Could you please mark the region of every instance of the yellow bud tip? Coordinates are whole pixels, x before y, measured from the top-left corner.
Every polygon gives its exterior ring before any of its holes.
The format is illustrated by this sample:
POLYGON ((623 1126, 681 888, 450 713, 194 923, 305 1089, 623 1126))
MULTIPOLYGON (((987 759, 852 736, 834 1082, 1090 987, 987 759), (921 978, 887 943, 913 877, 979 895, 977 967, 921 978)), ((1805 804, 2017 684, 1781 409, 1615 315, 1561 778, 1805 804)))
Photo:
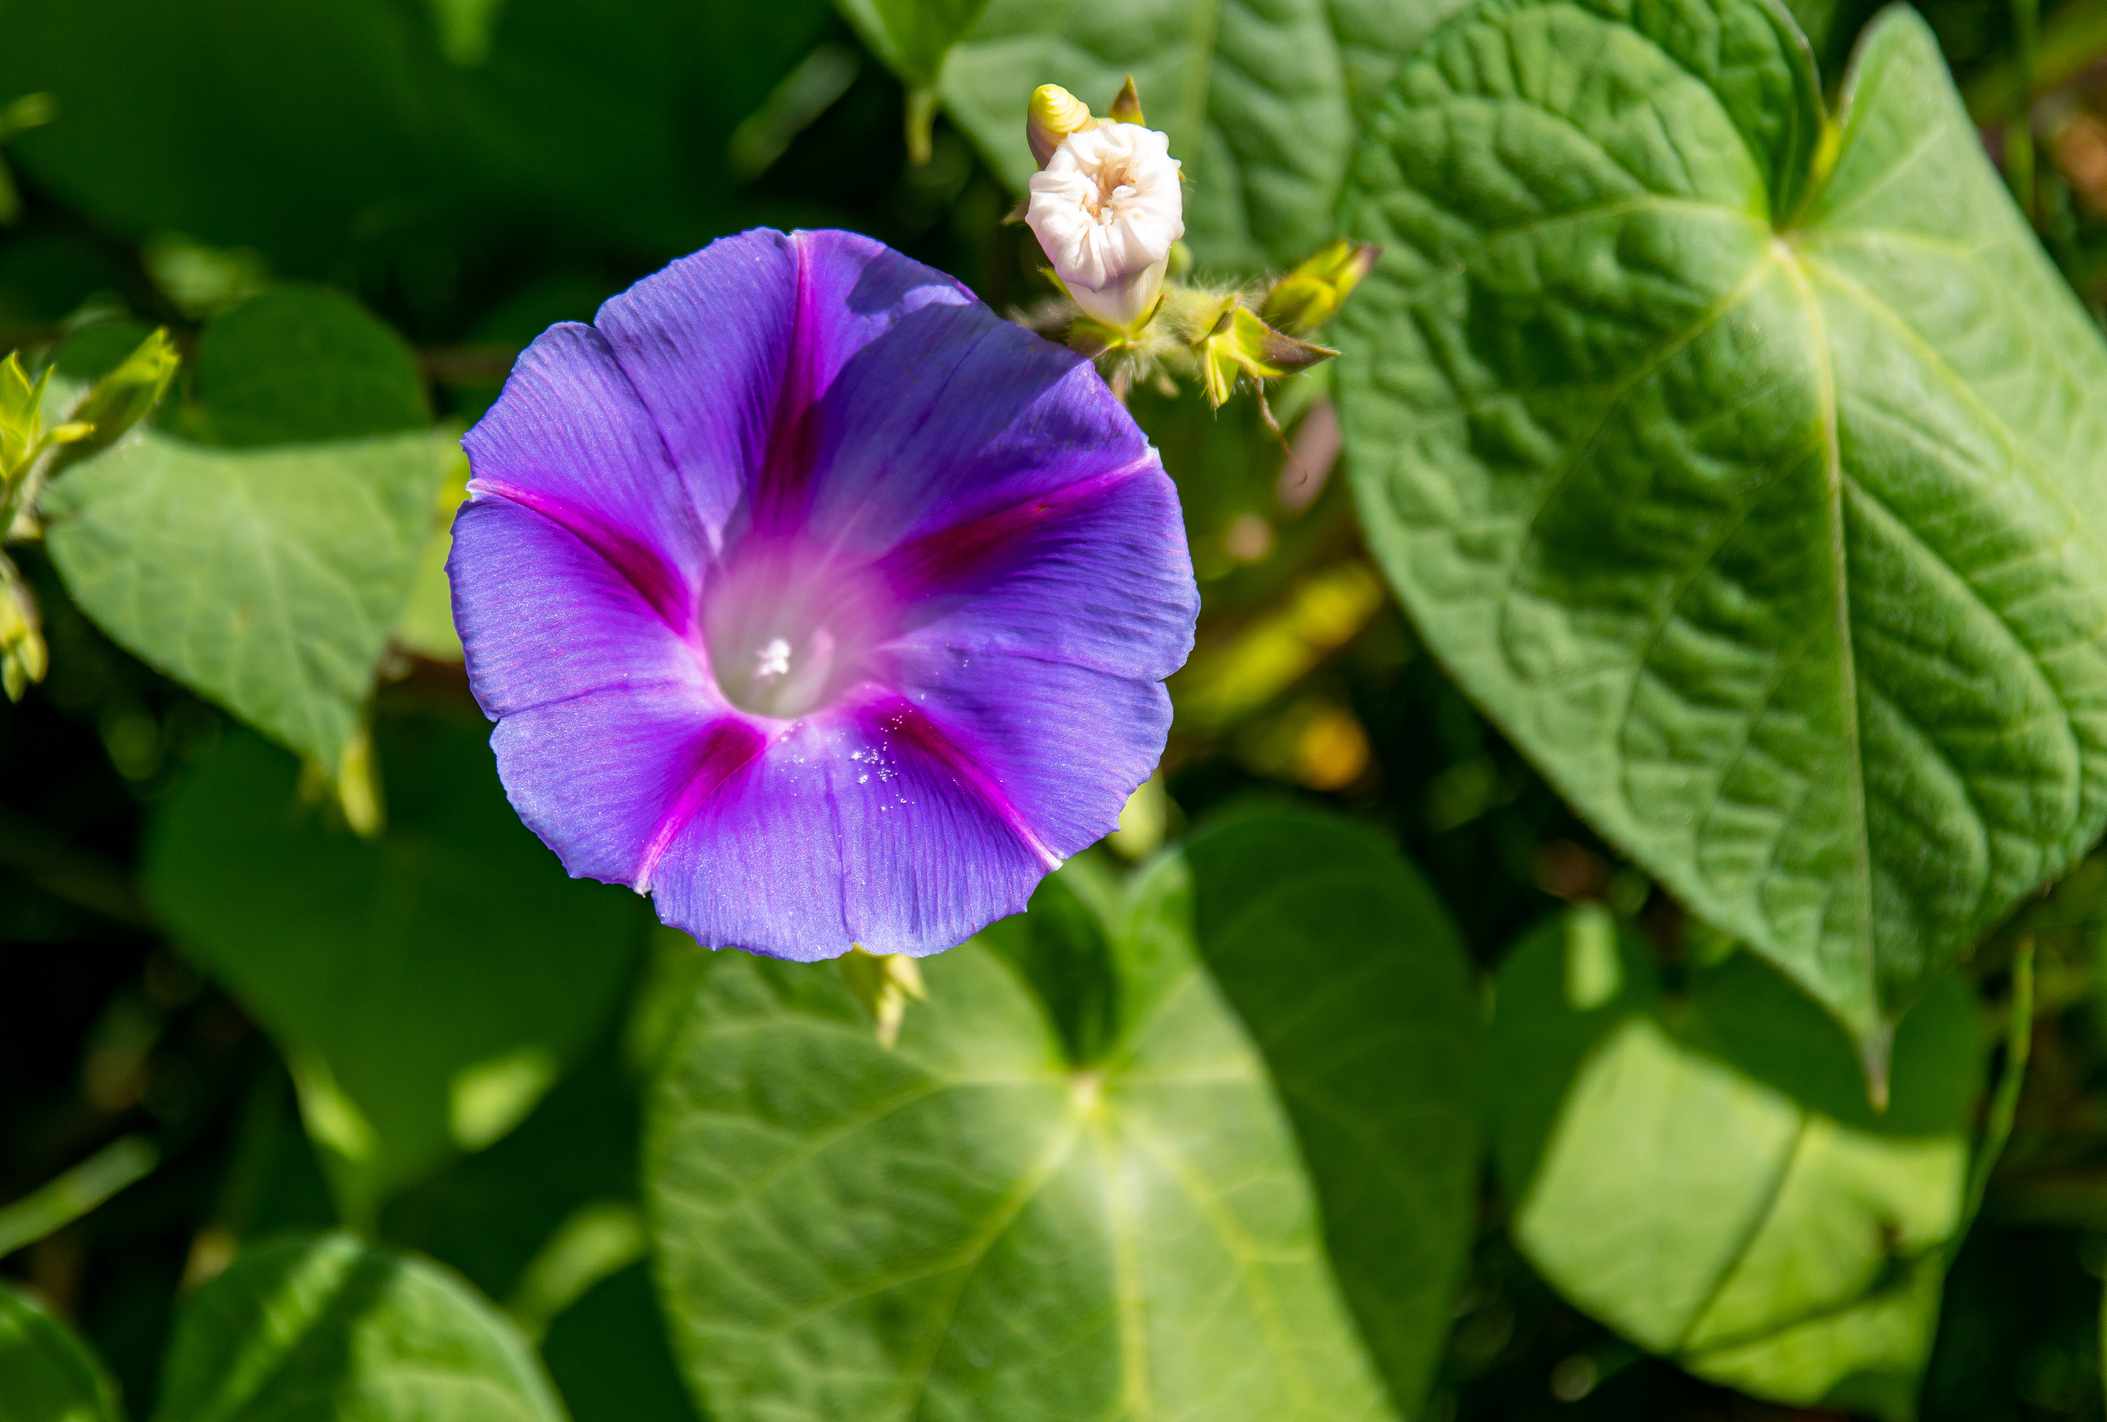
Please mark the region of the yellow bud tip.
POLYGON ((1028 105, 1027 138, 1037 165, 1043 168, 1064 139, 1070 134, 1092 126, 1095 122, 1087 105, 1060 85, 1042 84, 1033 91, 1028 105))

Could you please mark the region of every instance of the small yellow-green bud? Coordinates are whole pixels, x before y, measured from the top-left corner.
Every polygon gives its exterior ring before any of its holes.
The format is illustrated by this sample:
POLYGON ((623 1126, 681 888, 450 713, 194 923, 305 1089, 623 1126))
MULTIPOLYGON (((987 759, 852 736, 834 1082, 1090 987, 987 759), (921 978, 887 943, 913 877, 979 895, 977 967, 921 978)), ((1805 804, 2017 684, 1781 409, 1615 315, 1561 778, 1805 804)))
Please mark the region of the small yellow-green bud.
POLYGON ((1208 334, 1199 341, 1201 383, 1211 405, 1218 409, 1231 397, 1240 374, 1257 382, 1294 373, 1335 356, 1338 352, 1277 330, 1237 299, 1229 301, 1208 334))
POLYGON ((1060 85, 1042 84, 1033 91, 1028 104, 1027 139, 1037 165, 1043 169, 1064 139, 1071 134, 1095 126, 1096 122, 1087 105, 1060 85))
POLYGON ((1315 331, 1331 319, 1380 257, 1380 248, 1370 244, 1355 244, 1343 238, 1326 245, 1276 281, 1266 295, 1260 314, 1267 323, 1280 330, 1296 333, 1315 331))
POLYGON ((0 686, 11 701, 19 701, 30 684, 42 682, 48 668, 48 651, 42 637, 34 599, 11 564, 0 560, 0 686))
POLYGON ((4 483, 32 459, 41 447, 43 439, 41 409, 43 391, 49 375, 48 368, 35 382, 31 381, 17 354, 10 354, 0 364, 0 485, 4 483))
POLYGON ((72 413, 73 422, 91 425, 90 437, 97 448, 109 445, 152 410, 168 387, 179 364, 179 356, 165 329, 156 329, 114 369, 97 381, 72 413))
POLYGON ((872 954, 858 946, 839 961, 851 993, 872 1017, 876 1039, 886 1050, 895 1047, 909 1001, 926 1001, 928 994, 916 959, 903 954, 872 954))

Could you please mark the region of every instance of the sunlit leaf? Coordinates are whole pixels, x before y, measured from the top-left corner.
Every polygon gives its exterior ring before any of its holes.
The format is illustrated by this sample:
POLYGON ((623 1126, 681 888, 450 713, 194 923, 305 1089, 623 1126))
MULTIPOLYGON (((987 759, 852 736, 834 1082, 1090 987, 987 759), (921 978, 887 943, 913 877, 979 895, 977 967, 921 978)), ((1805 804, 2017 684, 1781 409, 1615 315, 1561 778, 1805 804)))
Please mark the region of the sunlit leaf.
POLYGON ((1985 1044, 1969 993, 1952 977, 1941 978, 1900 1024, 1886 1109, 1871 1105, 1850 1043, 1838 1025, 1764 963, 1744 954, 1694 974, 1687 995, 1664 991, 1644 946, 1623 938, 1600 911, 1578 912, 1523 939, 1501 972, 1490 1052, 1493 1139, 1516 1242, 1534 1265, 1571 1300, 1648 1348, 1716 1381, 1780 1401, 1909 1416, 1932 1341, 1949 1246, 1964 1224, 1971 1109, 1982 1084, 1985 1044))
POLYGON ((110 0, 90 10, 68 5, 10 6, 0 57, 0 96, 41 89, 55 96, 62 119, 9 142, 8 162, 115 233, 170 232, 261 252, 281 275, 341 276, 352 259, 397 270, 440 295, 463 283, 462 254, 487 251, 521 233, 537 241, 685 250, 727 225, 733 190, 725 150, 730 133, 825 30, 828 0, 682 5, 623 0, 583 12, 569 0, 452 0, 448 3, 288 6, 277 0, 202 0, 174 8, 155 0, 110 0))
POLYGON ((662 1287, 684 1373, 716 1422, 928 1416, 1038 1418, 1387 1419, 1416 1413, 1445 1330, 1474 1212, 1476 1127, 1465 1083, 1475 1058, 1476 1011, 1455 934, 1430 894, 1379 837, 1321 816, 1259 815, 1203 835, 1120 889, 1091 861, 1071 865, 1041 890, 1030 913, 923 964, 929 999, 910 1005, 897 1048, 885 1051, 839 975, 726 954, 707 971, 649 1110, 645 1172, 662 1287))
POLYGON ((1924 986, 2025 893, 2068 866, 2107 822, 2107 362, 2099 337, 2004 195, 1921 21, 1898 7, 1868 32, 1835 131, 1825 125, 1804 44, 1775 7, 1755 0, 1670 0, 1644 5, 1497 0, 1445 30, 1399 73, 1357 166, 1346 226, 1388 250, 1343 317, 1341 407, 1369 538, 1434 652, 1579 809, 1696 911, 1780 965, 1851 1027, 1877 1071, 1890 1025, 1924 986))
POLYGON ((422 1260, 369 1247, 346 1236, 282 1242, 248 1251, 182 1306, 164 1375, 158 1422, 358 1422, 416 1418, 420 1422, 564 1422, 565 1413, 531 1351, 490 1304, 449 1274, 422 1260))
MULTIPOLYGON (((210 323, 200 340, 193 374, 197 400, 161 420, 195 439, 150 429, 65 469, 40 504, 54 561, 79 606, 121 645, 278 740, 327 766, 336 767, 372 688, 374 668, 418 578, 418 554, 430 540, 435 496, 452 455, 452 439, 426 431, 430 410, 413 357, 399 337, 346 298, 319 289, 281 288, 254 298, 210 323)), ((100 368, 132 327, 110 323, 90 328, 58 353, 58 385, 100 368)))
POLYGON ((146 433, 68 471, 41 501, 51 555, 73 599, 119 644, 294 749, 335 765, 371 689, 375 664, 408 596, 447 448, 437 437, 419 433, 328 444, 225 451, 146 433))

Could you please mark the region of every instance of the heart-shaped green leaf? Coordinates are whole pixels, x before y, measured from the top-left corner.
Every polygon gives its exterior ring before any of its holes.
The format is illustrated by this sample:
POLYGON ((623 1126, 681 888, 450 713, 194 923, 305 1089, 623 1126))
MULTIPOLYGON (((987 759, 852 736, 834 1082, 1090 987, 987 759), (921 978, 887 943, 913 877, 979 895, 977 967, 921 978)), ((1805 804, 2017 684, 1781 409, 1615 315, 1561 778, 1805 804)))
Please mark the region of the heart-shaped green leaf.
POLYGON ((1336 235, 1331 221, 1352 152, 1355 118, 1415 43, 1468 0, 1127 0, 1119 4, 993 0, 945 61, 938 88, 946 108, 997 171, 1020 192, 1035 167, 1024 136, 1026 98, 1041 83, 1061 83, 1102 114, 1128 74, 1136 79, 1148 124, 1169 133, 1173 152, 1185 164, 1187 238, 1208 269, 1252 272, 1293 263, 1336 235))
POLYGON ((247 1251, 181 1308, 165 1371, 158 1422, 359 1422, 414 1418, 421 1422, 564 1422, 565 1415, 532 1352, 505 1319, 465 1285, 428 1262, 367 1247, 346 1236, 283 1242, 247 1251))
POLYGON ((232 451, 143 434, 65 473, 42 501, 51 555, 73 599, 117 643, 293 749, 334 767, 355 727, 386 640, 405 604, 429 530, 433 494, 443 476, 446 446, 433 435, 420 433, 329 444, 232 451))
POLYGON ((1952 975, 1939 979, 1900 1024, 1890 1098, 1884 1111, 1869 1106, 1853 1050, 1837 1024, 1769 967, 1745 954, 1694 974, 1687 996, 1664 993, 1644 947, 1622 939, 1605 915, 1578 912, 1523 939, 1502 970, 1491 1046, 1493 1139, 1518 1247, 1573 1302, 1647 1347, 1702 1375, 1777 1401, 1909 1416, 1932 1340, 1949 1245, 1964 1226, 1971 1109, 1982 1082, 1985 1045, 1969 994, 1952 975))
POLYGON ((252 737, 230 737, 190 772, 163 804, 148 845, 147 882, 152 903, 186 950, 271 1030, 293 1064, 305 1119, 354 1218, 457 1151, 485 1148, 516 1125, 606 1018, 627 979, 647 921, 630 895, 570 881, 506 805, 479 727, 421 720, 380 723, 379 748, 390 812, 386 835, 367 841, 327 824, 318 807, 298 804, 291 760, 252 737))
POLYGON ((1348 309, 1341 402, 1369 538, 1429 643, 1480 703, 1584 813, 1701 914, 1778 963, 1851 1026, 1877 1067, 1892 1021, 1927 982, 2029 890, 2069 865, 2107 821, 2107 352, 1999 186, 1921 21, 1897 10, 1872 26, 1855 65, 1840 128, 1826 128, 1802 39, 1762 0, 1491 0, 1437 34, 1399 73, 1356 167, 1346 227, 1389 251, 1348 309))
MULTIPOLYGON (((167 421, 208 444, 147 430, 66 469, 40 502, 54 561, 73 599, 121 645, 296 751, 335 769, 371 690, 374 668, 414 585, 453 442, 423 430, 431 414, 411 352, 394 333, 346 298, 323 290, 289 286, 258 296, 207 325, 196 360, 197 399, 167 421)), ((90 327, 78 358, 100 364, 114 347, 90 327)), ((63 348, 59 371, 73 375, 63 348)))
POLYGON ((683 1369, 714 1422, 948 1417, 1033 1418, 1386 1419, 1414 1412, 1427 1384, 1471 1231, 1477 1128, 1461 1089, 1475 1061, 1476 1011, 1455 933, 1426 889, 1381 840, 1333 819, 1288 813, 1210 831, 1118 891, 1086 860, 1047 881, 1030 913, 924 964, 930 1000, 910 1006, 896 1050, 884 1050, 839 974, 729 955, 711 963, 651 1104, 645 1164, 659 1272, 683 1369))
POLYGON ((98 1361, 72 1331, 28 1298, 0 1284, 0 1402, 5 1404, 0 1416, 25 1422, 121 1422, 122 1414, 114 1387, 98 1361))

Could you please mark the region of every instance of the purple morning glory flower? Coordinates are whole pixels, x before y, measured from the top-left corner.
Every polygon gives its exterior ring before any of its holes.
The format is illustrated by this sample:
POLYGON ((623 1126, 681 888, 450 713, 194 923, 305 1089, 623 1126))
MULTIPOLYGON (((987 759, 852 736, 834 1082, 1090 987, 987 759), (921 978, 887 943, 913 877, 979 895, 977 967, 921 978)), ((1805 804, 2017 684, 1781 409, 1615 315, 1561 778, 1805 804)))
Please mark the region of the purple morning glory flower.
POLYGON ((1188 654, 1198 602, 1175 492, 1154 450, 1086 361, 999 318, 952 279, 853 233, 754 231, 716 242, 605 303, 593 323, 553 326, 522 354, 498 402, 466 438, 472 499, 457 515, 449 572, 472 691, 497 724, 492 741, 511 803, 572 873, 650 892, 662 919, 705 942, 809 961, 847 951, 932 953, 1021 908, 1044 873, 1113 829, 1124 800, 1158 763, 1171 715, 1163 681, 1188 654))

